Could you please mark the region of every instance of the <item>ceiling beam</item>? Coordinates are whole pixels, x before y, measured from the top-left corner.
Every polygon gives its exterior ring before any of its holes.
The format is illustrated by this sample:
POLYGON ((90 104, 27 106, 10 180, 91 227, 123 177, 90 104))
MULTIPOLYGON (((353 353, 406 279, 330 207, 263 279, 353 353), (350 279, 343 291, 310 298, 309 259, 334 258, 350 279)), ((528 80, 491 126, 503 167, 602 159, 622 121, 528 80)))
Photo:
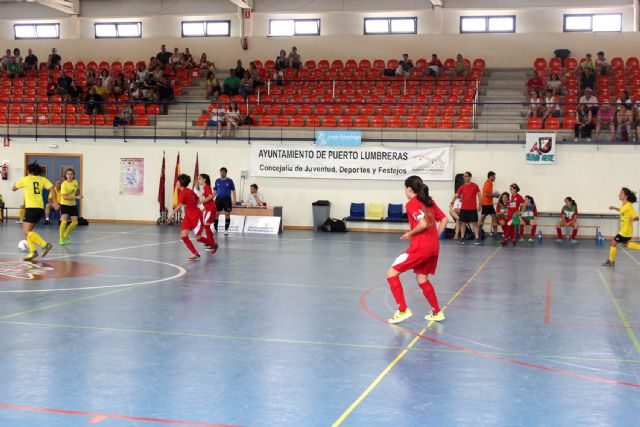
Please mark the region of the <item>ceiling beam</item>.
POLYGON ((444 0, 430 0, 432 5, 435 6, 443 7, 444 0))
POLYGON ((80 13, 79 6, 79 0, 36 0, 34 2, 42 5, 56 10, 61 11, 70 15, 77 15, 80 13))
POLYGON ((253 9, 253 0, 230 0, 232 3, 243 9, 253 9))

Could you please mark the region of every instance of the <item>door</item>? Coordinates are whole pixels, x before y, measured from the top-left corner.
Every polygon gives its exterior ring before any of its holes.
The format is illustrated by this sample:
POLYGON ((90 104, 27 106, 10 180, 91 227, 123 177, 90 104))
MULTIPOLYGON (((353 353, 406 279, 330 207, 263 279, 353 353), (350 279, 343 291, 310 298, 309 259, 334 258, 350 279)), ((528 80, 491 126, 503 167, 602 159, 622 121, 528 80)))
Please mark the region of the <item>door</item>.
MULTIPOLYGON (((26 165, 36 161, 44 170, 43 176, 45 176, 54 184, 56 179, 64 180, 64 174, 66 169, 70 168, 74 169, 79 191, 82 195, 82 155, 66 154, 55 155, 49 154, 25 154, 25 175, 26 173, 26 165)), ((78 207, 79 213, 81 208, 79 200, 78 203, 78 207)))

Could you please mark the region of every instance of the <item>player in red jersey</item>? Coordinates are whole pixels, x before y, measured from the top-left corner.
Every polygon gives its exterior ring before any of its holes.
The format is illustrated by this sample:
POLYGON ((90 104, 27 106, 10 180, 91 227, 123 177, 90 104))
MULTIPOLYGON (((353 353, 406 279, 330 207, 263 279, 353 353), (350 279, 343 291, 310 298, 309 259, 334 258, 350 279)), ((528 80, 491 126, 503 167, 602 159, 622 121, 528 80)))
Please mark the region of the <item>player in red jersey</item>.
POLYGON ((503 235, 506 235, 507 217, 507 213, 509 204, 510 196, 508 192, 503 192, 500 196, 499 200, 496 204, 496 211, 498 224, 502 227, 503 235))
POLYGON ((565 204, 561 210, 561 214, 562 218, 557 222, 556 227, 557 236, 556 243, 563 243, 564 239, 562 233, 562 227, 568 227, 572 228, 571 237, 571 244, 577 244, 576 238, 578 230, 578 213, 577 204, 573 198, 569 196, 564 199, 565 204))
POLYGON ((507 245, 510 239, 512 239, 514 247, 516 244, 516 237, 514 221, 514 216, 520 214, 524 200, 522 196, 519 194, 520 188, 516 183, 512 183, 510 187, 510 191, 511 195, 509 200, 509 204, 507 212, 507 223, 505 230, 504 239, 502 243, 503 246, 507 245))
POLYGON ((193 255, 187 259, 191 261, 196 261, 200 259, 200 255, 189 238, 189 231, 193 231, 197 240, 207 244, 214 245, 201 236, 202 220, 202 215, 198 205, 198 196, 188 187, 192 179, 187 174, 182 174, 178 176, 178 187, 179 193, 177 206, 170 212, 168 217, 172 218, 175 211, 184 205, 184 214, 181 231, 181 236, 183 241, 193 255))
POLYGON ((206 247, 211 250, 211 253, 215 253, 218 249, 218 245, 215 240, 211 227, 217 214, 217 210, 216 205, 213 199, 213 192, 211 186, 211 181, 208 174, 200 174, 198 177, 198 184, 202 189, 202 197, 199 199, 205 209, 202 213, 203 231, 206 235, 208 241, 206 247), (214 245, 209 245, 212 241, 214 245))
POLYGON ((424 318, 430 321, 442 321, 445 317, 439 306, 435 291, 427 276, 435 273, 439 251, 439 235, 446 229, 447 218, 430 197, 428 188, 419 176, 411 176, 405 180, 405 194, 409 201, 406 205, 406 210, 411 230, 401 236, 402 240, 410 240, 410 246, 404 253, 397 257, 387 274, 391 291, 398 306, 398 310, 387 322, 392 323, 398 323, 412 316, 411 310, 407 307, 401 282, 399 276, 403 272, 413 269, 419 285, 432 308, 432 312, 424 318))

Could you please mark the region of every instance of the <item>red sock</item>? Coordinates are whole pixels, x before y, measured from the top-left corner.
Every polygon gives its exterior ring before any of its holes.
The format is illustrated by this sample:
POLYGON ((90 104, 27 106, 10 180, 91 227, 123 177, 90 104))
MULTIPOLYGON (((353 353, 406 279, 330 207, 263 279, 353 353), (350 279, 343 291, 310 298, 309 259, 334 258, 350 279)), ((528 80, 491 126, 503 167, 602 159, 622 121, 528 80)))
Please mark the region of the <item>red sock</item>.
POLYGON ((422 290, 424 295, 431 306, 433 310, 433 314, 436 314, 440 312, 440 309, 435 291, 431 283, 427 279, 427 281, 419 285, 422 290))
POLYGON ((205 244, 207 246, 214 246, 214 242, 210 239, 208 237, 202 236, 198 236, 196 240, 201 243, 205 244))
POLYGON ((557 227, 556 230, 558 238, 561 240, 563 239, 562 232, 561 228, 559 227, 557 227))
POLYGON ((525 227, 524 225, 520 225, 519 228, 519 237, 522 238, 524 237, 524 227, 525 227))
POLYGON ((398 306, 399 311, 403 312, 406 311, 407 307, 402 286, 400 278, 396 276, 397 277, 391 277, 387 279, 390 286, 390 289, 395 300, 398 306))
POLYGON ((198 255, 198 253, 188 236, 184 236, 186 237, 182 237, 183 242, 184 242, 187 247, 194 255, 198 255))
POLYGON ((506 225, 505 236, 505 241, 509 241, 513 234, 513 238, 515 241, 515 227, 512 225, 506 225))
POLYGON ((216 246, 216 244, 214 236, 210 226, 205 225, 205 231, 207 239, 212 243, 211 246, 216 246))
POLYGON ((531 230, 531 232, 530 237, 533 238, 535 237, 535 233, 537 228, 537 225, 532 225, 531 230))
POLYGON ((574 228, 571 235, 571 239, 574 240, 575 240, 578 230, 577 228, 574 228))

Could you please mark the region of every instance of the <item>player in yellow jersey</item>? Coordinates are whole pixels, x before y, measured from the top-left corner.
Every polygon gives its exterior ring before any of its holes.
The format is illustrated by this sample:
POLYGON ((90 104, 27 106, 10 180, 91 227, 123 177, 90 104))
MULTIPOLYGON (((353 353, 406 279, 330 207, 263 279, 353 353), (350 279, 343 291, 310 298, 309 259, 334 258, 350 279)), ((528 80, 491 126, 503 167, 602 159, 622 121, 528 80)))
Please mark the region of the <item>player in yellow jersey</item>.
MULTIPOLYGON (((51 212, 51 202, 54 198, 54 194, 49 191, 48 199, 45 205, 45 225, 48 225, 51 212)), ((56 179, 54 184, 56 191, 55 198, 58 205, 60 205, 61 197, 61 192, 60 194, 62 180, 56 179)), ((60 213, 58 209, 54 209, 54 212, 60 213)))
POLYGON ((72 243, 69 236, 76 227, 78 223, 78 217, 79 217, 76 200, 81 200, 82 198, 78 190, 78 182, 75 178, 75 174, 74 169, 70 168, 65 171, 65 179, 61 186, 60 195, 61 193, 60 206, 61 217, 60 228, 60 237, 59 244, 64 245, 72 243), (67 226, 70 216, 71 218, 71 223, 67 226))
POLYGON ((618 243, 622 244, 626 247, 637 250, 640 250, 640 244, 630 241, 633 235, 633 222, 639 219, 638 215, 633 206, 633 205, 637 200, 636 194, 626 187, 621 189, 619 195, 619 199, 622 203, 621 207, 610 206, 610 209, 620 212, 620 229, 618 233, 611 242, 609 257, 603 265, 604 266, 614 267, 618 243))
POLYGON ((54 193, 54 200, 51 200, 55 209, 59 205, 55 201, 55 189, 52 183, 46 178, 41 176, 42 168, 35 162, 27 166, 28 175, 20 179, 17 183, 13 185, 12 190, 15 191, 22 188, 24 192, 25 208, 23 231, 27 239, 30 252, 23 260, 30 261, 39 255, 36 250, 36 245, 41 246, 43 258, 50 250, 53 246, 44 240, 34 229, 36 224, 40 221, 44 213, 44 203, 42 195, 42 189, 47 189, 54 193))

